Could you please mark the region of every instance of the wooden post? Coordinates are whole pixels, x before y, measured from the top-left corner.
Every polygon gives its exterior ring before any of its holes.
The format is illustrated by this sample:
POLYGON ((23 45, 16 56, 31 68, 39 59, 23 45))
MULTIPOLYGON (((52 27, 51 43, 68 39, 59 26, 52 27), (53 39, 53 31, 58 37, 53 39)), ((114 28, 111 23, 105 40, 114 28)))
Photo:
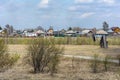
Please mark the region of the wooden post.
POLYGON ((103 35, 104 47, 104 48, 108 48, 107 47, 106 35, 103 35))

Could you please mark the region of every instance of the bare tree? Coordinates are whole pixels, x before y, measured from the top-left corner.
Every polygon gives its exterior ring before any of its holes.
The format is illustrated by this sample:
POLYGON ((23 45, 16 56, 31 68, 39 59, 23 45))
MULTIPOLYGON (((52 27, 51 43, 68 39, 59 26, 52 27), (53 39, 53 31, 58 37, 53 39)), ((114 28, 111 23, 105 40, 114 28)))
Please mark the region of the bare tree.
POLYGON ((104 31, 108 31, 109 29, 109 24, 108 26, 107 22, 103 22, 103 29, 104 31))

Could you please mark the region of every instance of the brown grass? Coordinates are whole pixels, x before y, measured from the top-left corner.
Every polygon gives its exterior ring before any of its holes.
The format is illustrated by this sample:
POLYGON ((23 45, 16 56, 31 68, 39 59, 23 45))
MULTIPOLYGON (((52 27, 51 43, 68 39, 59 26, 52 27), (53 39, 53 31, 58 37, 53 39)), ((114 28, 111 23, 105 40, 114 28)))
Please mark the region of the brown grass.
MULTIPOLYGON (((114 65, 110 67, 112 68, 107 72, 102 71, 96 74, 92 73, 90 68, 89 65, 90 64, 89 61, 85 60, 75 60, 74 65, 74 70, 72 67, 72 60, 68 58, 62 58, 61 60, 61 64, 59 66, 59 70, 54 77, 51 77, 49 73, 47 74, 34 74, 30 72, 32 69, 31 67, 23 63, 22 57, 27 53, 27 49, 26 51, 27 46, 25 45, 9 45, 9 53, 16 53, 21 54, 21 58, 18 62, 13 68, 8 70, 8 71, 1 73, 0 74, 0 79, 3 80, 119 80, 120 78, 119 74, 120 68, 114 65)), ((96 54, 103 55, 108 54, 113 55, 119 54, 120 50, 120 46, 109 46, 109 48, 107 49, 102 49, 98 46, 88 45, 65 45, 65 54, 77 55, 92 56, 96 53, 96 54)))
POLYGON ((35 74, 31 73, 32 68, 31 67, 27 65, 23 65, 23 63, 19 61, 12 69, 10 69, 7 71, 3 73, 0 73, 0 79, 3 80, 119 80, 120 78, 118 71, 119 69, 120 71, 120 67, 116 67, 115 65, 111 66, 111 70, 110 68, 108 72, 106 72, 102 71, 102 67, 100 72, 95 74, 93 73, 92 72, 92 71, 89 66, 90 64, 90 62, 86 60, 75 60, 74 63, 74 69, 72 66, 72 59, 68 58, 63 58, 62 57, 61 62, 59 66, 59 70, 58 73, 57 73, 52 77, 51 78, 50 73, 46 74, 47 73, 39 74, 35 74))
POLYGON ((113 55, 114 56, 118 54, 120 54, 120 46, 114 45, 115 46, 111 45, 110 44, 109 48, 105 49, 98 47, 100 46, 90 45, 66 45, 65 48, 65 54, 77 55, 86 56, 93 56, 95 54, 99 54, 99 56, 109 55, 113 55))
MULTIPOLYGON (((99 54, 99 56, 103 56, 107 54, 110 55, 114 56, 120 54, 120 46, 116 45, 109 45, 109 48, 105 49, 98 47, 100 46, 90 45, 63 45, 65 48, 65 53, 64 54, 76 55, 87 56, 93 56, 95 54, 99 54)), ((26 54, 27 52, 27 45, 9 45, 9 52, 12 53, 26 54)))

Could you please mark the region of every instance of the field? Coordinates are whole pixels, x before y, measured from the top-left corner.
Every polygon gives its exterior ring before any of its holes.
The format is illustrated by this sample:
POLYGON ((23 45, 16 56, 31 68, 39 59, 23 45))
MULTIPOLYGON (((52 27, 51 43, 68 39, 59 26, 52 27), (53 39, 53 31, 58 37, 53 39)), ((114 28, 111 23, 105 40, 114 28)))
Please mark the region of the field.
MULTIPOLYGON (((51 77, 49 73, 47 75, 46 73, 40 74, 34 74, 30 71, 32 71, 32 68, 24 63, 23 57, 27 52, 27 45, 10 45, 8 46, 9 50, 10 55, 11 54, 13 53, 20 54, 21 57, 17 63, 10 69, 4 72, 1 72, 0 75, 0 80, 119 80, 120 78, 120 67, 116 66, 118 64, 112 64, 112 66, 110 67, 108 72, 104 72, 101 66, 99 69, 102 70, 98 73, 92 73, 92 71, 89 66, 90 66, 90 61, 86 60, 80 60, 82 59, 76 60, 74 60, 74 64, 72 60, 73 59, 67 58, 61 58, 61 63, 59 65, 59 69, 57 73, 52 77, 51 77)), ((95 54, 99 54, 100 56, 104 56, 108 54, 109 55, 115 56, 119 54, 120 54, 120 46, 116 45, 110 45, 108 49, 102 49, 98 46, 90 45, 63 45, 61 46, 65 47, 65 53, 63 54, 74 55, 89 56, 93 56, 95 54)))
MULTIPOLYGON (((96 42, 95 43, 91 37, 47 37, 44 39, 54 39, 55 43, 58 44, 67 45, 65 44, 74 45, 99 45, 100 42, 100 38, 98 38, 100 37, 96 38, 96 42)), ((32 40, 41 39, 41 37, 39 38, 5 38, 6 43, 11 44, 24 44, 22 45, 27 44, 31 43, 32 40)), ((120 45, 120 37, 108 37, 107 40, 109 45, 120 45)))
MULTIPOLYGON (((110 55, 115 56, 119 54, 120 54, 120 46, 118 45, 109 45, 109 48, 105 49, 101 48, 100 47, 96 45, 97 46, 93 45, 62 45, 65 49, 65 50, 64 54, 73 55, 89 56, 93 56, 94 54, 98 54, 102 56, 104 55, 108 55, 106 54, 110 55)), ((23 55, 21 54, 26 54, 27 52, 27 45, 9 45, 9 52, 12 53, 17 53, 23 55)))

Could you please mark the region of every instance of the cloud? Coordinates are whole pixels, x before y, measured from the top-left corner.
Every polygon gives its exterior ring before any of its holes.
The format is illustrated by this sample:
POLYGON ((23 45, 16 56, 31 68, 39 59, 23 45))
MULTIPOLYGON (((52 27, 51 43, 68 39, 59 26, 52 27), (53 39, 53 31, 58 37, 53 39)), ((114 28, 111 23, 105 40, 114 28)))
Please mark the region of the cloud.
POLYGON ((44 14, 39 17, 41 18, 46 19, 50 19, 58 17, 54 15, 52 15, 44 14))
POLYGON ((113 0, 99 0, 99 2, 109 4, 113 4, 117 1, 113 0))
POLYGON ((75 0, 75 3, 93 3, 97 2, 100 3, 113 4, 117 1, 115 0, 75 0))
POLYGON ((39 4, 38 5, 39 8, 47 8, 49 3, 49 0, 41 0, 39 4))
POLYGON ((24 7, 24 2, 23 1, 13 0, 10 0, 6 1, 3 3, 2 4, 0 7, 0 11, 1 10, 9 12, 14 12, 19 10, 24 7))
POLYGON ((80 15, 80 18, 86 18, 91 16, 95 14, 94 12, 89 12, 87 13, 82 13, 84 14, 80 15))
POLYGON ((71 11, 76 11, 79 10, 77 11, 82 10, 88 10, 90 8, 88 6, 80 5, 73 5, 75 6, 71 6, 67 9, 71 11))
POLYGON ((75 0, 75 3, 90 3, 94 1, 95 0, 75 0))

